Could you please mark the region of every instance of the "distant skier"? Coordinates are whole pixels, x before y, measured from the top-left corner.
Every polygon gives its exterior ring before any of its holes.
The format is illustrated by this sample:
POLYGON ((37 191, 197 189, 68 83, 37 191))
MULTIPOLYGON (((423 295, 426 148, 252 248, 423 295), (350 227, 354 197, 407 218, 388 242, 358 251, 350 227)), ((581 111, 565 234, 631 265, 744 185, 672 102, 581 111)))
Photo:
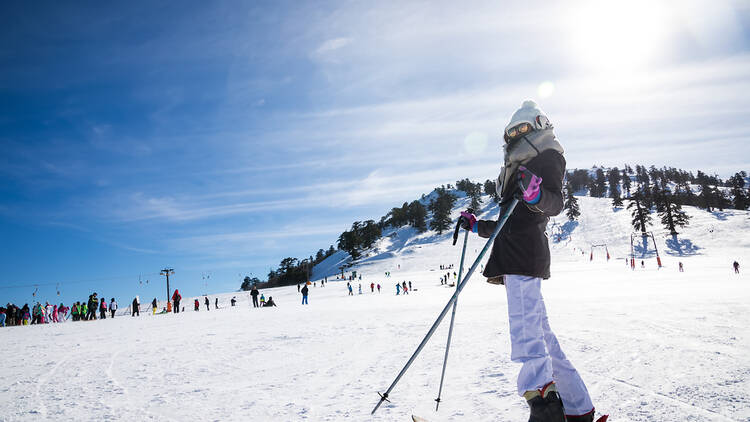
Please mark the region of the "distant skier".
POLYGON ((360 283, 358 287, 358 294, 361 295, 362 293, 362 284, 360 283))
POLYGON ((266 300, 264 295, 262 294, 261 293, 260 299, 260 303, 261 307, 265 306, 266 300))
POLYGON ((397 291, 396 295, 400 295, 400 291, 401 287, 399 283, 396 283, 396 293, 397 291))
POLYGON ((100 319, 106 319, 107 307, 107 306, 104 296, 101 300, 99 310, 100 308, 100 319))
POLYGON ((262 296, 262 302, 265 302, 263 305, 263 307, 275 307, 277 306, 275 302, 273 300, 271 296, 269 296, 268 300, 266 303, 265 300, 262 296))
POLYGON ((308 296, 309 290, 307 285, 306 285, 301 288, 302 297, 302 305, 304 305, 308 304, 308 296))
POLYGON ((194 311, 199 311, 200 304, 197 298, 195 298, 194 301, 194 311))
POLYGON ((734 272, 737 274, 739 274, 739 270, 740 264, 736 261, 734 261, 733 264, 734 272))
POLYGON ((155 297, 152 301, 151 305, 152 309, 152 315, 156 315, 156 314, 158 307, 158 303, 156 298, 155 297))
POLYGON ((678 262, 679 270, 679 272, 684 272, 683 262, 682 264, 682 262, 678 262))
MULTIPOLYGON (((562 148, 555 136, 549 119, 533 101, 524 101, 522 107, 514 113, 504 132, 504 164, 496 185, 501 206, 507 206, 514 197, 521 200, 495 241, 484 274, 492 284, 505 284, 506 290, 511 342, 511 360, 523 364, 517 380, 518 394, 526 399, 530 409, 530 422, 593 422, 594 407, 581 377, 562 351, 555 335, 550 328, 541 291, 541 280, 550 278, 550 254, 545 229, 550 217, 559 214, 563 208, 562 184, 565 173, 565 161, 562 148)), ((498 222, 490 220, 477 220, 473 214, 462 211, 460 221, 463 228, 487 238, 493 234, 498 222)))
POLYGON ((403 281, 402 286, 402 287, 404 294, 408 294, 409 288, 407 286, 406 281, 403 281))
POLYGON ((297 285, 298 293, 299 293, 301 288, 300 287, 300 283, 297 283, 297 285))
POLYGON ((114 318, 116 310, 117 310, 117 304, 115 300, 115 298, 111 298, 110 304, 109 305, 109 309, 111 314, 111 318, 114 318))
POLYGON ((381 286, 378 282, 377 287, 377 289, 380 294, 381 291, 381 286))
POLYGON ((179 313, 180 309, 180 306, 181 296, 179 293, 178 289, 175 289, 172 298, 174 309, 174 313, 179 313))
POLYGON ((140 316, 139 310, 140 312, 139 305, 139 299, 137 295, 133 300, 132 305, 131 313, 131 317, 136 315, 140 316))
POLYGON ((236 303, 236 298, 234 295, 230 301, 231 307, 234 307, 236 303))
POLYGON ((218 302, 218 301, 219 300, 217 296, 215 299, 215 309, 219 309, 218 302))
POLYGON ((412 290, 412 283, 410 280, 408 283, 409 290, 412 290))
POLYGON ((353 289, 350 283, 348 282, 347 281, 348 294, 349 296, 353 296, 353 289))
MULTIPOLYGON (((259 307, 258 300, 259 291, 255 285, 253 285, 251 292, 252 299, 253 305, 255 308, 259 307)), ((298 292, 299 290, 299 284, 298 286, 298 292)))
POLYGON ((371 286, 370 284, 371 289, 371 293, 375 293, 374 292, 375 285, 374 282, 371 282, 371 286))
POLYGON ((210 309, 210 302, 208 297, 206 295, 205 298, 204 302, 207 309, 208 312, 210 309))

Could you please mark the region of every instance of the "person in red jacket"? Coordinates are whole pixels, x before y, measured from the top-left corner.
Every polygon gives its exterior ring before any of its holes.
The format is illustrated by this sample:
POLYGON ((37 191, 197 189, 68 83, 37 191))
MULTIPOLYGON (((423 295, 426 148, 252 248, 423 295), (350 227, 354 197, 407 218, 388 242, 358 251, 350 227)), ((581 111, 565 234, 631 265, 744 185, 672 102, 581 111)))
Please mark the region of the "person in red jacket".
POLYGON ((198 300, 197 297, 194 301, 194 311, 199 311, 199 307, 200 305, 198 300))
POLYGON ((179 313, 179 308, 181 297, 178 290, 176 288, 175 290, 172 297, 172 298, 174 309, 174 313, 179 313))

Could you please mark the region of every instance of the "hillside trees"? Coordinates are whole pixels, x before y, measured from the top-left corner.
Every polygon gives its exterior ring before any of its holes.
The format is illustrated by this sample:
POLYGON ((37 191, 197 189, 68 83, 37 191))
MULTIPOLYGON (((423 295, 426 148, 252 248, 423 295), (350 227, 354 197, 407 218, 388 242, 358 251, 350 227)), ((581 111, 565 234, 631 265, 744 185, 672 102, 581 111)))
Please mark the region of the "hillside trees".
POLYGON ((631 210, 631 218, 632 216, 631 224, 636 231, 641 231, 644 236, 646 235, 647 228, 652 222, 652 218, 648 210, 643 206, 642 195, 640 192, 636 192, 632 197, 628 206, 627 209, 631 210))
POLYGON ((564 208, 569 221, 575 221, 580 214, 578 202, 574 195, 574 190, 571 183, 569 181, 565 187, 565 197, 564 208))
POLYGON ((623 207, 623 201, 621 197, 619 188, 621 177, 619 169, 616 166, 608 171, 607 176, 608 181, 609 185, 609 195, 612 200, 613 207, 623 207))
POLYGON ((484 193, 490 196, 492 200, 496 203, 499 203, 500 201, 499 195, 497 194, 496 183, 495 181, 488 179, 483 183, 484 193))
POLYGON ((591 179, 588 170, 582 169, 575 169, 575 170, 567 172, 566 176, 567 180, 572 185, 573 192, 577 192, 587 187, 591 184, 591 179))
POLYGON ((675 196, 671 194, 668 189, 664 189, 658 194, 657 207, 658 214, 661 218, 661 223, 669 232, 672 236, 676 236, 678 233, 676 230, 677 227, 684 227, 688 225, 690 217, 682 210, 681 205, 675 202, 675 196))
POLYGON ((430 202, 428 209, 433 213, 433 217, 430 223, 430 228, 441 234, 452 226, 452 221, 450 215, 451 210, 457 198, 444 188, 436 188, 437 197, 430 202))
POLYGON ((470 203, 469 207, 474 210, 478 210, 482 204, 481 199, 482 192, 483 188, 482 184, 471 182, 468 178, 456 182, 457 189, 464 191, 470 199, 470 203))
POLYGON ((361 256, 361 252, 371 246, 381 236, 382 232, 380 226, 373 220, 368 220, 364 222, 355 221, 352 225, 351 230, 343 232, 339 237, 338 241, 339 249, 343 250, 350 254, 353 259, 357 259, 361 256))
POLYGON ((590 186, 590 195, 593 197, 605 197, 607 192, 606 177, 604 171, 600 168, 598 168, 595 173, 595 178, 591 181, 590 186))
POLYGON ((732 204, 736 210, 746 210, 750 204, 750 199, 748 198, 748 194, 745 188, 745 179, 747 175, 746 171, 742 171, 737 173, 732 177, 728 181, 730 185, 733 198, 732 204))
POLYGON ((416 228, 419 233, 421 233, 427 230, 426 219, 427 215, 427 211, 420 201, 415 200, 409 204, 408 211, 408 215, 409 223, 412 227, 416 228))

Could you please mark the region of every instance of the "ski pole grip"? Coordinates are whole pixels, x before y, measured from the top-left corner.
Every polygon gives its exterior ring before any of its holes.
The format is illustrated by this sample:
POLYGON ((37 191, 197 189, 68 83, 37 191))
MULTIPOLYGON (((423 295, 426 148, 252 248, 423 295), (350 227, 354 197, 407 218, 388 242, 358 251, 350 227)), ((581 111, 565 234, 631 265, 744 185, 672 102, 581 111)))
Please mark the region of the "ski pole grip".
POLYGON ((453 245, 455 246, 457 242, 458 236, 461 226, 461 217, 459 217, 459 218, 456 225, 453 236, 453 245))

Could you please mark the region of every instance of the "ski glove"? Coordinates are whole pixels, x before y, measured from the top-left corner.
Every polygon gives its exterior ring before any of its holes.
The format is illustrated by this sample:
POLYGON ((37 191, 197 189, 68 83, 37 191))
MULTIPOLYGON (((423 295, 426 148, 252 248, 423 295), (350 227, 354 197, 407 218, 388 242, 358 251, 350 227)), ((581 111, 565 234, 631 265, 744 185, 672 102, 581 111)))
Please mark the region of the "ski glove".
POLYGON ((533 173, 524 166, 520 166, 518 170, 518 185, 524 201, 529 204, 535 204, 539 202, 541 195, 541 191, 540 186, 542 182, 542 178, 533 173))
POLYGON ((468 211, 462 211, 459 219, 461 227, 469 231, 477 233, 477 221, 476 216, 472 213, 468 211))

